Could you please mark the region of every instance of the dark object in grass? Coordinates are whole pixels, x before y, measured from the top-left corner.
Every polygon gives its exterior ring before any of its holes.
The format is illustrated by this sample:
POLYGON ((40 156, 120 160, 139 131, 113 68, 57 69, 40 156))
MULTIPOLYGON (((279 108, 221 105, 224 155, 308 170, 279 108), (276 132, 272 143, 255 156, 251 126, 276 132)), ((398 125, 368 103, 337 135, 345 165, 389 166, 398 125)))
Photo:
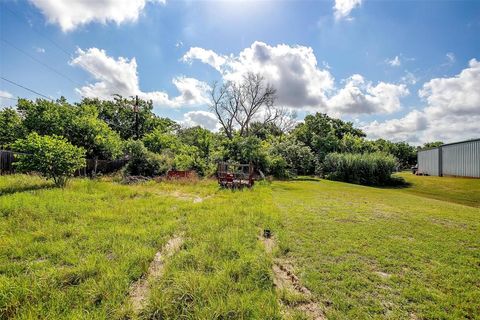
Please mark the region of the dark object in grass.
POLYGON ((151 180, 151 178, 150 177, 140 176, 135 176, 131 175, 133 176, 125 176, 122 181, 123 184, 132 184, 145 182, 151 180))
POLYGON ((267 229, 265 229, 264 228, 263 233, 264 238, 268 238, 267 239, 271 238, 271 230, 267 229))
POLYGON ((411 167, 412 174, 417 174, 418 172, 418 164, 415 164, 417 165, 411 167))

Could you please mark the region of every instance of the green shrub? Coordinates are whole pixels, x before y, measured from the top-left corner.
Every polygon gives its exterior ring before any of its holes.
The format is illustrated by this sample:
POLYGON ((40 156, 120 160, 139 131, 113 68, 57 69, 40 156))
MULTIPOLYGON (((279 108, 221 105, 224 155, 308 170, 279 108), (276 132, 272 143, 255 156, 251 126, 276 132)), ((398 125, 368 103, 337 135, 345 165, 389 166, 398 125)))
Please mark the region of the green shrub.
POLYGON ((157 154, 150 151, 145 147, 142 141, 129 140, 127 144, 126 151, 129 159, 125 169, 125 174, 128 175, 152 177, 165 174, 173 165, 173 159, 171 155, 167 153, 157 154))
POLYGON ((391 174, 395 169, 397 163, 395 158, 390 154, 378 153, 366 153, 362 154, 354 153, 330 153, 325 158, 318 169, 321 175, 328 179, 348 182, 367 185, 385 185, 392 182, 391 174))
POLYGON ((290 171, 288 170, 287 165, 288 167, 286 160, 280 156, 273 156, 268 158, 268 173, 272 175, 277 178, 290 178, 292 175, 290 171))
MULTIPOLYGON (((269 173, 277 177, 293 177, 297 175, 305 175, 313 173, 313 170, 315 166, 315 157, 310 148, 306 146, 301 142, 291 138, 281 141, 277 141, 273 143, 269 151, 273 156, 274 159, 278 157, 282 158, 284 160, 286 172, 280 176, 276 175, 281 172, 274 173, 273 171, 269 173)), ((278 160, 276 163, 279 164, 278 160)))
POLYGON ((23 172, 30 172, 34 171, 39 173, 48 179, 53 179, 56 186, 64 187, 69 179, 73 175, 75 171, 85 166, 85 150, 73 145, 63 138, 58 136, 41 136, 36 133, 31 133, 24 139, 17 140, 12 146, 13 150, 24 153, 17 156, 15 164, 17 170, 23 172))

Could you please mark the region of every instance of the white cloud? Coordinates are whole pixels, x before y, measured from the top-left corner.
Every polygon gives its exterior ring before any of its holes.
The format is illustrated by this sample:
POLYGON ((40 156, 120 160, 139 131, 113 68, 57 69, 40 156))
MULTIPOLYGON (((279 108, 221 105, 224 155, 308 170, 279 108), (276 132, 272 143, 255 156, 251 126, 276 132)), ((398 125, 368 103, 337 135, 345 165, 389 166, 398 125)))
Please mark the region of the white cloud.
POLYGON ((394 141, 401 141, 418 142, 417 132, 427 129, 428 121, 423 113, 415 110, 409 113, 402 118, 389 120, 382 122, 374 121, 362 127, 368 138, 376 139, 379 138, 385 138, 394 141))
POLYGON ((217 70, 221 72, 223 68, 227 61, 227 58, 217 54, 213 51, 197 47, 193 47, 181 58, 185 62, 192 63, 196 59, 202 62, 211 66, 217 70))
POLYGON ((0 96, 2 96, 4 98, 14 98, 14 96, 10 93, 6 91, 0 90, 0 96))
POLYGON ((351 19, 349 16, 352 10, 357 7, 361 5, 362 1, 363 0, 335 0, 334 11, 334 15, 336 20, 347 19, 351 19))
POLYGON ((400 119, 388 120, 380 123, 375 121, 365 126, 364 129, 371 138, 382 137, 394 140, 404 140, 423 143, 428 141, 441 140, 445 142, 451 142, 473 138, 478 138, 480 134, 480 91, 480 62, 472 58, 468 67, 462 70, 458 75, 448 78, 435 78, 425 83, 418 94, 427 104, 423 110, 412 112, 400 119))
POLYGON ((36 52, 39 53, 45 53, 45 49, 40 47, 34 47, 36 52))
POLYGON ((166 0, 104 0, 100 1, 92 0, 30 0, 31 3, 39 9, 46 18, 49 23, 58 24, 64 32, 71 31, 82 25, 92 22, 98 22, 103 23, 114 22, 118 24, 126 22, 135 22, 145 6, 147 2, 154 2, 165 3, 166 0))
POLYGON ((404 84, 395 84, 380 82, 375 86, 370 82, 366 82, 361 75, 355 74, 346 80, 345 87, 341 89, 333 96, 329 99, 327 103, 330 111, 335 114, 363 114, 386 113, 391 113, 400 109, 401 105, 400 98, 409 94, 408 90, 404 84))
POLYGON ((221 55, 211 50, 195 47, 191 48, 181 59, 185 62, 191 63, 196 59, 214 68, 222 74, 223 80, 238 81, 248 72, 259 73, 264 76, 267 82, 277 89, 277 105, 292 108, 314 111, 329 112, 336 115, 345 114, 361 114, 390 113, 400 109, 400 98, 408 94, 408 90, 404 84, 395 84, 380 82, 376 85, 366 81, 361 75, 354 75, 347 79, 344 89, 336 90, 334 86, 334 79, 327 67, 323 63, 323 69, 318 66, 317 60, 312 48, 303 46, 291 46, 283 44, 274 47, 258 41, 243 50, 237 55, 221 55))
POLYGON ((139 81, 137 71, 137 63, 135 58, 129 59, 121 57, 116 59, 107 55, 105 51, 97 48, 91 48, 85 51, 78 49, 77 56, 69 64, 79 66, 92 75, 96 82, 76 89, 79 94, 86 97, 96 97, 106 99, 111 99, 113 94, 119 94, 123 96, 128 96, 139 95, 142 99, 152 100, 156 106, 178 107, 200 105, 208 102, 206 94, 209 88, 207 84, 192 78, 184 77, 178 77, 172 80, 172 82, 180 94, 176 97, 170 98, 166 92, 160 91, 142 92, 139 87, 139 81))
POLYGON ((387 59, 387 61, 386 61, 390 66, 395 67, 399 67, 401 65, 401 61, 398 55, 396 56, 395 57, 391 59, 387 59))
POLYGON ((10 93, 6 91, 2 90, 0 90, 0 109, 2 109, 4 107, 13 106, 16 104, 16 100, 14 96, 10 93))
POLYGON ((450 52, 446 54, 446 57, 449 64, 451 64, 455 63, 456 59, 455 54, 450 52))
POLYGON ((231 56, 220 55, 212 51, 199 48, 192 48, 184 55, 183 60, 190 63, 195 59, 210 65, 223 75, 224 80, 239 81, 247 72, 261 73, 269 83, 277 89, 277 101, 279 105, 297 108, 326 108, 326 92, 333 89, 334 80, 329 71, 320 69, 312 48, 303 46, 292 46, 284 45, 270 46, 262 42, 257 42, 240 52, 238 56, 231 56))
POLYGON ((405 75, 402 77, 401 78, 401 82, 407 84, 413 85, 417 83, 418 82, 418 78, 416 77, 414 73, 407 71, 405 71, 405 75))
POLYGON ((204 128, 209 130, 214 131, 218 130, 219 126, 218 120, 214 114, 210 112, 204 111, 191 111, 184 114, 184 119, 180 121, 181 124, 187 127, 197 126, 198 125, 204 128))
POLYGON ((469 61, 469 67, 463 70, 459 74, 454 77, 448 78, 439 78, 433 79, 423 85, 422 89, 419 92, 419 96, 427 101, 428 105, 427 111, 434 116, 459 115, 480 115, 480 61, 473 59, 469 61))

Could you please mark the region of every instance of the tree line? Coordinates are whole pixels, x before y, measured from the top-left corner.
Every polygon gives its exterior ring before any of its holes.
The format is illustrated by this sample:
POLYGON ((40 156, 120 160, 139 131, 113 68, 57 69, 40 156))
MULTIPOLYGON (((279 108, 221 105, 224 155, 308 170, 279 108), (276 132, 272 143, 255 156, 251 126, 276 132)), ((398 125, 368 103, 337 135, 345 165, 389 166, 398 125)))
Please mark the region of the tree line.
MULTIPOLYGON (((407 167, 416 163, 416 148, 405 142, 393 142, 383 139, 367 140, 364 132, 351 123, 320 113, 305 116, 304 122, 297 122, 293 113, 276 105, 276 90, 259 75, 249 74, 239 82, 227 82, 221 85, 214 83, 210 93, 210 109, 216 115, 221 129, 217 132, 212 132, 199 126, 187 128, 168 118, 157 116, 153 111, 152 101, 116 96, 111 100, 85 98, 77 103, 69 103, 64 97, 55 101, 19 99, 15 108, 0 109, 0 146, 4 149, 10 149, 24 153, 43 152, 43 158, 48 159, 46 150, 50 150, 50 162, 43 164, 46 168, 60 166, 54 162, 62 158, 60 149, 71 157, 60 167, 80 167, 85 158, 111 160, 127 157, 129 161, 125 169, 125 174, 150 176, 161 175, 170 169, 195 170, 201 177, 214 174, 217 161, 252 162, 262 173, 280 178, 287 178, 297 175, 321 174, 327 156, 332 153, 349 154, 361 154, 380 153, 393 156, 399 167, 407 167)), ((21 158, 17 168, 32 171, 41 171, 42 163, 25 158, 22 163, 21 158)))

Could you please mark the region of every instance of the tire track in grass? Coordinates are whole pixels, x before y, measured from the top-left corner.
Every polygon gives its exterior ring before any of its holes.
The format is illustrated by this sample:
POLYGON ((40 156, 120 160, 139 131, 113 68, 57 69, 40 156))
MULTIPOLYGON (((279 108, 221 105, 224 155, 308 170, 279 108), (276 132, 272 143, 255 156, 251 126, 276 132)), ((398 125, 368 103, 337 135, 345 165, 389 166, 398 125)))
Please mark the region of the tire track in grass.
MULTIPOLYGON (((291 269, 293 269, 289 263, 281 259, 276 258, 272 266, 272 271, 274 276, 273 280, 280 303, 284 308, 287 314, 297 311, 304 313, 309 318, 315 320, 322 320, 326 319, 320 305, 315 301, 311 292, 307 287, 303 286, 298 278, 291 269)), ((266 237, 262 234, 259 238, 262 242, 267 253, 272 254, 275 244, 274 236, 266 237)))
POLYGON ((149 281, 160 278, 164 272, 165 260, 172 256, 180 250, 183 243, 183 236, 177 235, 172 238, 164 245, 162 249, 155 254, 154 258, 150 264, 146 274, 145 274, 138 280, 131 285, 129 293, 130 299, 134 312, 138 314, 145 306, 145 304, 149 297, 151 288, 150 289, 149 281))

